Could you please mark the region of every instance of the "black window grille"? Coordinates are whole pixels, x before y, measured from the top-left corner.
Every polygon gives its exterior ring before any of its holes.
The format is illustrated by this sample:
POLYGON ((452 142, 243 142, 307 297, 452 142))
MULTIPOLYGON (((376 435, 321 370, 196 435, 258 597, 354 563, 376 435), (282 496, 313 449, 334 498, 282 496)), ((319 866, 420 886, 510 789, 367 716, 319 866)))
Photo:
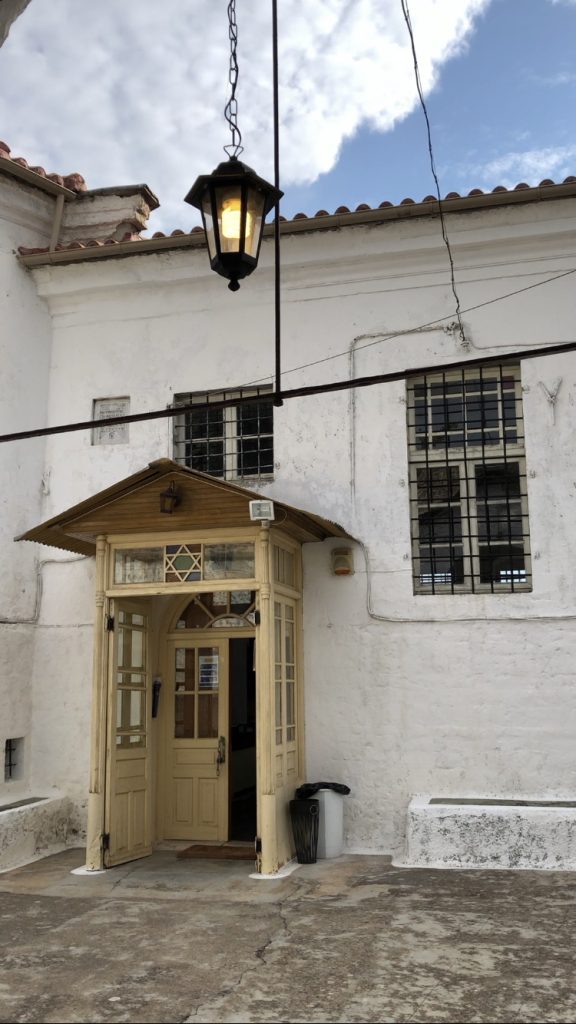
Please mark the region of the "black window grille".
POLYGON ((197 404, 198 408, 184 413, 174 419, 174 457, 176 461, 192 469, 224 479, 253 478, 270 478, 274 469, 273 424, 273 398, 220 408, 209 405, 224 400, 271 395, 271 387, 238 391, 176 394, 175 405, 197 404))
POLYGON ((9 781, 17 777, 18 769, 18 758, 17 754, 20 741, 16 739, 7 739, 5 742, 5 758, 4 777, 5 781, 9 781))
POLYGON ((527 495, 520 367, 502 364, 493 368, 467 367, 460 371, 434 374, 408 380, 408 429, 414 589, 416 593, 507 592, 531 589, 527 495))

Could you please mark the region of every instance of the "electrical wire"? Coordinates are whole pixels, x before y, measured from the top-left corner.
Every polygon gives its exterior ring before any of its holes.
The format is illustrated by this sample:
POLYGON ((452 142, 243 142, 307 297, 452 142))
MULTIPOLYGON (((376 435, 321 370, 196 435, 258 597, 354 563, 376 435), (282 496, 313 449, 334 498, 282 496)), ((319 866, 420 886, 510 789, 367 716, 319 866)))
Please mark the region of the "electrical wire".
POLYGON ((459 327, 461 343, 464 348, 468 348, 461 315, 461 306, 456 287, 454 260, 446 226, 439 182, 432 143, 431 127, 422 87, 413 31, 408 3, 408 0, 400 0, 403 14, 408 30, 413 59, 416 86, 426 125, 429 157, 432 174, 436 188, 441 229, 449 260, 451 285, 456 305, 455 312, 459 327))
MULTIPOLYGON (((305 386, 281 391, 283 401, 287 400, 405 380, 437 372, 439 368, 444 372, 459 370, 472 363, 476 366, 488 366, 502 363, 503 360, 516 361, 566 353, 576 351, 576 340, 567 342, 509 351, 504 356, 500 354, 471 359, 459 359, 455 361, 418 367, 412 367, 386 373, 336 381, 325 384, 305 386)), ((202 403, 195 402, 142 413, 130 414, 98 420, 90 420, 33 430, 0 435, 0 443, 92 429, 104 425, 115 425, 176 417, 188 412, 204 409, 221 409, 233 406, 252 405, 270 401, 270 393, 259 395, 248 395, 202 403)))
MULTIPOLYGON (((507 293, 465 308, 461 312, 466 314, 491 305, 571 275, 576 274, 576 267, 558 274, 507 293)), ((454 318, 452 313, 424 323, 417 326, 408 328, 392 333, 382 333, 376 339, 356 348, 356 353, 384 342, 388 342, 404 336, 411 335, 429 328, 449 322, 454 318)), ((335 359, 349 356, 349 348, 342 351, 283 371, 283 376, 329 362, 335 359)), ((260 384, 270 380, 270 376, 251 381, 241 386, 245 388, 260 384)))

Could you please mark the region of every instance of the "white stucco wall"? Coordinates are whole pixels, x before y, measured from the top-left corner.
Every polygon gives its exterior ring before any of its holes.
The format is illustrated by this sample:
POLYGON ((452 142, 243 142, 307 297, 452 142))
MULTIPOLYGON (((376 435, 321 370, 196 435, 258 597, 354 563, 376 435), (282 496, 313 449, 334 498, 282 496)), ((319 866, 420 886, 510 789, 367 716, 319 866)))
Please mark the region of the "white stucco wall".
MULTIPOLYGON (((30 781, 31 749, 31 697, 34 627, 39 611, 42 584, 36 545, 14 545, 13 538, 41 513, 44 466, 44 442, 40 439, 3 445, 0 454, 0 558, 2 582, 0 593, 0 750, 3 757, 6 738, 22 739, 24 743, 24 760, 19 767, 21 777, 5 785, 3 772, 0 776, 0 800, 16 798, 19 793, 27 791, 30 781)), ((46 303, 38 296, 32 276, 17 263, 14 253, 18 245, 47 244, 52 218, 53 198, 2 176, 0 203, 0 295, 3 299, 0 329, 0 365, 2 369, 2 399, 0 403, 0 434, 45 426, 51 344, 51 323, 46 303)))
MULTIPOLYGON (((576 475, 573 450, 576 356, 525 361, 522 368, 533 567, 532 594, 416 596, 412 593, 404 388, 400 383, 291 401, 275 412, 275 479, 266 492, 339 522, 364 543, 371 577, 372 615, 367 609, 367 568, 363 548, 355 547, 355 576, 340 580, 329 573, 329 543, 306 546, 304 614, 308 776, 343 780, 353 788, 345 803, 348 848, 403 853, 407 806, 413 795, 569 798, 576 786, 571 740, 576 724, 574 588, 576 475), (554 411, 544 392, 563 379, 554 411)), ((273 361, 272 245, 265 242, 261 269, 234 295, 206 268, 204 252, 189 250, 35 270, 38 294, 49 305, 53 326, 48 413, 49 422, 89 418, 93 399, 129 395, 133 412, 169 405, 174 392, 236 387, 271 376, 273 361)), ((283 358, 285 387, 424 365, 571 339, 576 301, 571 277, 463 315, 471 351, 463 353, 455 332, 423 329, 395 339, 386 337, 451 314, 453 307, 437 220, 424 218, 383 225, 289 236, 283 241, 283 358), (292 372, 293 368, 332 356, 336 359, 292 372)), ((90 659, 87 622, 91 619, 88 567, 50 567, 34 670, 35 764, 79 800, 86 766, 90 659), (59 599, 66 588, 79 599, 63 610, 59 599), (51 717, 50 704, 67 712, 65 725, 51 717), (46 714, 52 727, 41 733, 46 714)), ((571 268, 576 199, 449 215, 449 228, 464 310, 571 268)), ((44 519, 159 457, 172 455, 169 421, 130 426, 130 444, 95 447, 86 432, 48 439, 45 469, 50 472, 50 493, 44 497, 44 519)))

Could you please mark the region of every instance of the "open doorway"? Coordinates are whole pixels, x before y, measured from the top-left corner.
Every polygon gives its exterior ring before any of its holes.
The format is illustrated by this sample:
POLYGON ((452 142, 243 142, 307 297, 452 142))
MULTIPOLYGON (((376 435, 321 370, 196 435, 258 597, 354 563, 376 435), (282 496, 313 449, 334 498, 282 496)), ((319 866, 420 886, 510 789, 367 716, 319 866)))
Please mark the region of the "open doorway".
POLYGON ((253 842, 256 835, 256 688, 255 665, 255 638, 230 638, 229 657, 229 748, 230 752, 229 779, 229 840, 253 842))

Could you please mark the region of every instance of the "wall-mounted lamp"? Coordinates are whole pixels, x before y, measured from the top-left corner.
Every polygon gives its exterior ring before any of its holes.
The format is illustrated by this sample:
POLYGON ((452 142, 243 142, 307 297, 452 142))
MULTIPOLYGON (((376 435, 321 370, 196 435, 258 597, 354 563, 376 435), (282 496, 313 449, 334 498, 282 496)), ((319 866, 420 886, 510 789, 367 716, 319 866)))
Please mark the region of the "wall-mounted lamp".
POLYGON ((173 480, 169 485, 168 489, 160 493, 160 513, 172 514, 176 508, 180 503, 181 499, 176 485, 173 480))
POLYGON ((354 574, 354 568, 353 553, 351 548, 337 548, 332 550, 331 554, 332 574, 339 576, 348 576, 354 574))
POLYGON ((273 501, 265 499, 267 500, 254 500, 249 502, 250 519, 253 521, 273 521, 275 517, 274 506, 273 501))

